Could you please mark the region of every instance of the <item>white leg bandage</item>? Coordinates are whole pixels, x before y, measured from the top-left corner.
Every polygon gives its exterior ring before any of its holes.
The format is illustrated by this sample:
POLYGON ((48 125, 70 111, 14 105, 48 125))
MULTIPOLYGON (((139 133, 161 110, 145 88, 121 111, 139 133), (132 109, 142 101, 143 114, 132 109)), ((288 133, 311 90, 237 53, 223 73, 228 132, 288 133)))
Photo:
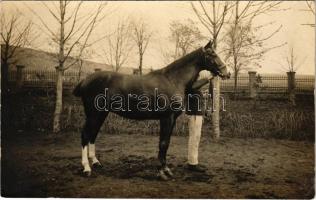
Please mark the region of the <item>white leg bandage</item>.
POLYGON ((92 161, 92 164, 97 163, 99 163, 98 159, 96 158, 95 151, 95 144, 93 144, 89 143, 89 157, 92 161))
POLYGON ((203 116, 198 116, 192 115, 194 116, 189 116, 189 132, 188 151, 188 163, 192 165, 197 165, 198 163, 198 153, 199 145, 201 134, 202 124, 203 120, 203 116))
POLYGON ((88 147, 87 145, 83 147, 82 150, 82 164, 84 168, 84 172, 88 172, 92 170, 91 169, 89 165, 88 156, 88 147))

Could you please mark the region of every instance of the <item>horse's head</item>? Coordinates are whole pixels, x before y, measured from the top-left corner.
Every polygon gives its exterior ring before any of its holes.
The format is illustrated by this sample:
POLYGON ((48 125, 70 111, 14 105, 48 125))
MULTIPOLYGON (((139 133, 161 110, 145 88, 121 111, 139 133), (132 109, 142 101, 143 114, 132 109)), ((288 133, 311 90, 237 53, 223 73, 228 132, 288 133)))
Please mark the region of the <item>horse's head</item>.
POLYGON ((230 78, 230 74, 227 70, 226 65, 217 54, 212 46, 212 42, 210 41, 206 46, 202 48, 203 52, 203 59, 202 64, 205 69, 206 70, 210 71, 213 75, 218 76, 219 76, 224 79, 228 79, 230 78))

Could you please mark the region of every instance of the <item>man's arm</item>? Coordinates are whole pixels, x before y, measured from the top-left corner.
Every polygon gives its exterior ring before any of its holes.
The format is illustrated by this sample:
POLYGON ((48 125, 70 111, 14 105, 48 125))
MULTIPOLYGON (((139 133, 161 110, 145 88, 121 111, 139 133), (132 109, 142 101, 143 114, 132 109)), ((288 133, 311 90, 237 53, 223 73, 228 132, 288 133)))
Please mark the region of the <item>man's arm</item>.
POLYGON ((199 79, 195 82, 194 83, 193 82, 192 89, 196 89, 198 90, 205 85, 210 82, 210 79, 211 81, 214 77, 212 76, 208 76, 210 77, 204 77, 200 79, 199 79))
POLYGON ((202 86, 206 85, 209 81, 210 80, 206 78, 202 78, 204 79, 201 79, 193 83, 192 88, 192 89, 197 90, 199 90, 202 86))

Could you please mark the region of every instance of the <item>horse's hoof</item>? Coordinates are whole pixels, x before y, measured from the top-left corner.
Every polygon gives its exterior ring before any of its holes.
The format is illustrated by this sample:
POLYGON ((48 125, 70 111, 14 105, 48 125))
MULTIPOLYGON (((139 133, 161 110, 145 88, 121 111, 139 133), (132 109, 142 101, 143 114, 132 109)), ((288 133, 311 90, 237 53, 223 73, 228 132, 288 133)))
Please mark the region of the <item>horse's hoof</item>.
POLYGON ((83 175, 86 177, 90 177, 91 175, 91 171, 83 171, 83 175))
POLYGON ((165 169, 163 170, 166 175, 170 177, 173 177, 174 175, 170 169, 171 168, 165 167, 167 168, 163 168, 165 169))
POLYGON ((92 164, 92 168, 96 169, 100 169, 104 166, 99 162, 94 163, 92 164))
POLYGON ((168 177, 163 170, 159 170, 157 176, 159 178, 162 180, 166 181, 170 179, 168 177))

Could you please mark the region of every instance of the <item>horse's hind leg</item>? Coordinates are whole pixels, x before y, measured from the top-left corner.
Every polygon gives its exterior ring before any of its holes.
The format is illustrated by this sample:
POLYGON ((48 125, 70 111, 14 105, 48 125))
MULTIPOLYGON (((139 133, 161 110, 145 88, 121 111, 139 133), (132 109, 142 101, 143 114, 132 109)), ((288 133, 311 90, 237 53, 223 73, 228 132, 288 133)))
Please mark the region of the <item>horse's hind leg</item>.
POLYGON ((87 115, 86 121, 81 135, 82 153, 82 161, 83 169, 84 167, 83 173, 88 176, 91 174, 91 169, 89 163, 88 156, 92 159, 92 163, 96 165, 101 165, 95 155, 95 140, 100 129, 108 113, 104 112, 100 112, 96 113, 87 115))
POLYGON ((175 123, 176 118, 175 117, 173 113, 172 115, 166 118, 160 120, 160 132, 159 147, 159 151, 158 158, 161 164, 161 167, 158 174, 162 179, 167 180, 168 178, 168 176, 173 176, 173 174, 169 168, 167 166, 166 158, 168 147, 169 147, 170 139, 175 123))

